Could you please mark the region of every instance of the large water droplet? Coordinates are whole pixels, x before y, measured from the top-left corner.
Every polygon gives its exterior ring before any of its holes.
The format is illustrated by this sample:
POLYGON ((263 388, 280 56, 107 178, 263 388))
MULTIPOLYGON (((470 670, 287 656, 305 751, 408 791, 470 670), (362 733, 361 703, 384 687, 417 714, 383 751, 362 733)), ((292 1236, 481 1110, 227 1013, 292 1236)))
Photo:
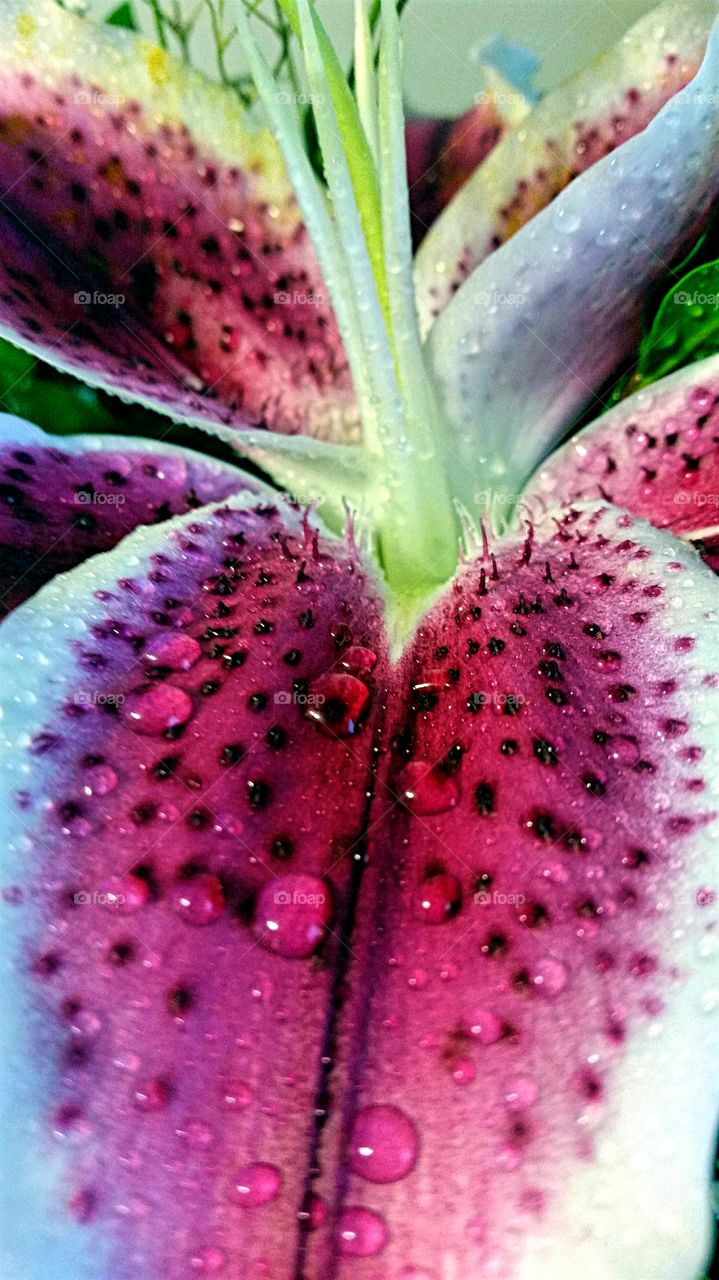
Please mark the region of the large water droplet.
POLYGON ((266 1204, 275 1199, 280 1192, 282 1181, 280 1170, 274 1165, 259 1162, 243 1166, 235 1176, 229 1195, 231 1202, 247 1207, 253 1207, 266 1204))
POLYGON ((331 896, 328 884, 316 877, 294 872, 271 880, 262 889, 258 897, 254 919, 254 928, 263 946, 285 957, 294 958, 306 957, 313 953, 322 941, 332 916, 331 896))
POLYGON ((535 963, 532 973, 532 982, 537 990, 549 998, 553 998, 559 995, 567 985, 568 977, 567 967, 561 962, 550 958, 544 958, 535 963))
POLYGON ((361 718, 366 708, 370 695, 367 685, 353 675, 337 674, 330 674, 314 682, 307 697, 306 715, 330 736, 339 737, 348 737, 356 733, 361 718))
POLYGON ((480 1008, 475 1010, 467 1021, 468 1032, 481 1044, 488 1045, 496 1043, 503 1037, 503 1024, 500 1018, 491 1010, 480 1008))
POLYGON ((399 775, 398 786, 403 799, 411 811, 419 815, 431 815, 445 812, 455 807, 459 801, 460 793, 459 785, 454 775, 421 761, 413 761, 406 765, 399 775))
POLYGON ((200 873, 188 879, 179 879, 170 891, 170 903, 176 913, 188 923, 197 926, 210 924, 222 914, 225 908, 225 895, 219 878, 211 873, 200 873))
POLYGON ((189 694, 182 689, 168 684, 162 684, 131 694, 126 698, 121 708, 122 717, 135 732, 151 735, 159 735, 172 728, 184 724, 192 715, 193 705, 189 694))
POLYGON ((418 887, 416 893, 416 907, 418 916, 427 924, 440 924, 449 920, 459 911, 462 900, 462 887, 457 877, 448 873, 438 873, 427 877, 418 887))
POLYGON ((338 1227, 340 1254, 352 1257, 374 1257, 384 1249, 388 1239, 387 1226, 382 1216, 370 1210, 356 1206, 349 1206, 340 1216, 338 1227))
POLYGON ((179 633, 162 633, 147 645, 144 655, 147 662, 165 667, 173 671, 187 671, 198 661, 202 654, 201 646, 198 641, 187 635, 179 633))
POLYGON ((419 1139, 414 1124, 403 1111, 393 1105, 375 1105, 363 1108, 356 1114, 349 1145, 349 1161, 352 1171, 371 1182, 388 1183, 400 1180, 409 1174, 414 1167, 419 1151, 419 1139))
POLYGON ((131 873, 114 876, 105 881, 98 897, 98 903, 110 910, 114 910, 123 915, 130 914, 142 908, 150 899, 150 887, 144 879, 131 873))

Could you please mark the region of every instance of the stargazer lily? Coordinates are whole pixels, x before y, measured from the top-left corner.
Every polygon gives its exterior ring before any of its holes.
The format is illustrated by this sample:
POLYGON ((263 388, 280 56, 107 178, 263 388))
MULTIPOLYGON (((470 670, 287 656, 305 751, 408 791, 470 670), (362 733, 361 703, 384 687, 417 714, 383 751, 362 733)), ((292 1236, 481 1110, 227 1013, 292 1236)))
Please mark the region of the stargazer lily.
POLYGON ((628 1280, 696 1280, 709 1261, 719 1047, 719 587, 711 565, 719 485, 719 355, 690 366, 602 411, 606 385, 636 349, 646 295, 697 242, 719 190, 719 33, 714 2, 668 0, 569 85, 493 124, 485 158, 412 253, 395 0, 383 0, 379 63, 363 1, 357 3, 353 90, 310 0, 281 0, 301 52, 327 181, 312 168, 290 96, 271 74, 241 3, 235 15, 265 116, 132 32, 90 24, 45 0, 0 0, 0 335, 80 379, 221 437, 275 482, 172 444, 117 437, 52 437, 10 415, 0 421, 3 573, 2 826, 2 1280, 628 1280), (550 457, 579 419, 591 422, 550 457))

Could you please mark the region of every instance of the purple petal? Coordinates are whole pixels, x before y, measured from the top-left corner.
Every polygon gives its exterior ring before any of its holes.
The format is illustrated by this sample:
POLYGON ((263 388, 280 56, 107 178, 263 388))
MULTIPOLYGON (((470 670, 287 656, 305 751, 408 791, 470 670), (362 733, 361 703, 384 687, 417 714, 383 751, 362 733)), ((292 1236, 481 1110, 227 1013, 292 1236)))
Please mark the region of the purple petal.
POLYGON ((210 508, 131 536, 118 548, 50 585, 3 623, 3 643, 23 662, 23 683, 4 711, 14 776, 3 867, 5 891, 4 965, 12 955, 24 993, 0 1023, 9 1037, 3 1130, 13 1174, 4 1250, 12 1274, 27 1280, 184 1278, 191 1274, 294 1275, 330 1015, 346 950, 341 939, 359 871, 372 739, 343 719, 343 706, 367 713, 369 648, 377 656, 377 599, 352 551, 320 540, 290 511, 245 507, 236 499, 226 508, 210 508), (29 1199, 38 1207, 31 1231, 25 1216, 29 1199), (351 675, 353 646, 365 681, 351 675))
POLYGON ((0 615, 10 611, 58 574, 73 568, 89 556, 111 548, 138 525, 151 524, 233 494, 264 489, 233 467, 165 443, 122 437, 96 436, 54 437, 19 419, 0 414, 0 615))
POLYGON ((565 85, 547 96, 525 121, 511 131, 450 206, 423 245, 417 264, 418 298, 426 329, 474 269, 557 196, 573 179, 646 127, 668 99, 691 80, 700 64, 716 8, 710 0, 668 0, 640 20, 611 51, 565 85))
POLYGON ((316 1233, 305 1273, 351 1280, 468 1277, 616 1280, 696 1280, 709 1253, 712 1223, 709 1189, 717 1099, 716 1059, 719 1051, 717 817, 719 666, 716 644, 717 583, 688 548, 614 510, 574 515, 548 543, 498 545, 496 566, 471 564, 427 619, 403 661, 385 733, 396 749, 384 761, 375 796, 368 876, 352 945, 351 1004, 338 1037, 350 1065, 333 1078, 334 1096, 352 1096, 333 1116, 320 1192, 338 1207, 328 1218, 340 1235, 316 1233))
POLYGON ((81 378, 181 418, 237 429, 250 425, 345 440, 356 431, 356 418, 347 363, 311 248, 274 142, 267 132, 252 131, 232 93, 210 84, 131 32, 81 21, 48 0, 41 0, 28 20, 19 0, 10 0, 2 16, 3 52, 0 68, 0 176, 2 192, 0 299, 0 333, 81 378))
POLYGON ((682 537, 704 540, 719 524, 719 358, 710 357, 631 396, 581 432, 550 459, 531 482, 526 498, 529 510, 537 517, 565 503, 602 498, 682 537))
POLYGON ((5 1159, 12 1166, 9 1259, 22 1280, 179 1280, 190 1273, 406 1280, 447 1275, 607 1280, 694 1280, 709 1244, 708 1182, 715 1106, 717 889, 716 580, 686 547, 617 511, 568 512, 558 533, 496 547, 497 560, 470 565, 424 623, 399 666, 388 672, 377 591, 353 552, 318 537, 295 516, 232 501, 135 534, 30 600, 2 625, 3 662, 23 670, 17 697, 4 706, 6 928, 1 933, 7 1003, 5 1159), (160 602, 175 624, 157 622, 160 602))

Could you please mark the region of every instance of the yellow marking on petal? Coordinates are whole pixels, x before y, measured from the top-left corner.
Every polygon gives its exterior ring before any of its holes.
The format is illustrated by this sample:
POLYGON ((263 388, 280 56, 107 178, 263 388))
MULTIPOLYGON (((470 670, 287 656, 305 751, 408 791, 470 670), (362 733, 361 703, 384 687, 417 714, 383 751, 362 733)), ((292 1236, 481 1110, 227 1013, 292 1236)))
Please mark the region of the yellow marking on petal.
POLYGON ((13 146, 18 145, 26 139, 28 134, 32 130, 29 121, 24 117, 20 115, 12 115, 7 117, 4 121, 0 122, 0 142, 13 146))
POLYGON ((102 170, 102 177, 107 181, 109 185, 118 188, 122 187, 124 183, 124 172, 122 163, 118 158, 113 158, 106 163, 102 170))
POLYGON ((16 21, 16 27, 20 37, 26 39, 34 36, 37 29, 37 21, 31 14, 25 11, 18 15, 16 21))
POLYGON ((70 208, 55 210, 50 217, 54 225, 61 229, 74 229, 77 224, 77 212, 70 208))
POLYGON ((149 75, 155 85, 160 86, 167 84, 171 78, 171 61, 166 51, 157 46, 151 46, 146 55, 146 64, 149 75))

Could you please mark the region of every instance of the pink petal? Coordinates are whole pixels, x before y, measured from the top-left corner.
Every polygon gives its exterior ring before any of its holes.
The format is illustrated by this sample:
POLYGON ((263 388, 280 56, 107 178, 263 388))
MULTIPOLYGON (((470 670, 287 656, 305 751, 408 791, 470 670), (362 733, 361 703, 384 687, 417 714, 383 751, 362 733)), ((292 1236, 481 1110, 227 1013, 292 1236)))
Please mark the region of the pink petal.
POLYGON ((108 550, 138 525, 151 524, 237 492, 262 489, 237 469, 204 456, 164 443, 124 437, 53 437, 26 422, 2 414, 0 424, 0 614, 11 610, 59 573, 67 571, 95 553, 108 550))
POLYGON ((667 100, 691 80, 699 67, 716 9, 712 3, 696 3, 692 0, 671 0, 646 15, 601 59, 545 98, 532 113, 504 138, 454 201, 424 243, 417 262, 420 307, 426 329, 476 266, 551 202, 570 181, 646 127, 667 100))
POLYGON ((350 438, 356 425, 348 366, 317 266, 275 144, 267 132, 252 131, 232 92, 211 85, 154 46, 124 30, 84 22, 47 0, 40 0, 27 23, 19 0, 3 11, 0 74, 0 175, 2 182, 0 332, 35 353, 86 380, 178 417, 236 429, 253 426, 338 439, 350 438))
POLYGON ((579 433, 547 462, 530 484, 526 497, 529 510, 537 517, 561 504, 603 498, 685 538, 706 539, 708 549, 713 530, 719 528, 719 360, 713 357, 678 372, 633 395, 579 433))

